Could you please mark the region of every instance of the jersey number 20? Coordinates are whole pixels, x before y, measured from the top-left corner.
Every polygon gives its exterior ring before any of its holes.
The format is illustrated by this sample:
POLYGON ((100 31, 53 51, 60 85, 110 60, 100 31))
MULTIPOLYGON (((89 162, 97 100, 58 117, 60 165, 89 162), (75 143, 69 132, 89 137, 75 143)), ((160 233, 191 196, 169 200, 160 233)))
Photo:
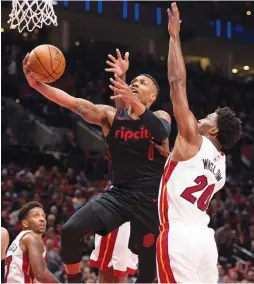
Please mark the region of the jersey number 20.
POLYGON ((208 185, 207 178, 206 176, 202 175, 203 176, 199 176, 193 181, 198 185, 195 185, 191 187, 186 188, 181 195, 181 197, 193 204, 197 201, 197 206, 200 210, 204 211, 207 210, 210 201, 215 187, 215 184, 208 185), (193 194, 193 193, 203 191, 200 197, 197 199, 193 194))

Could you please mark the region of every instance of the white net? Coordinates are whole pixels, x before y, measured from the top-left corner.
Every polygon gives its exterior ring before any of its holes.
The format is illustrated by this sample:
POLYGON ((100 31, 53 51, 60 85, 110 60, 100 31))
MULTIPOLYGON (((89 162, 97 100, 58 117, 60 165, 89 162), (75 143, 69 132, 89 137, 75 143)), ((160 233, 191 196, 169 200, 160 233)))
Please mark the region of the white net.
POLYGON ((42 28, 43 24, 50 25, 51 23, 57 26, 57 17, 55 14, 53 7, 52 0, 34 0, 30 1, 26 0, 12 0, 12 9, 8 23, 10 23, 12 29, 18 27, 19 32, 22 32, 26 28, 30 33, 35 28, 42 28))

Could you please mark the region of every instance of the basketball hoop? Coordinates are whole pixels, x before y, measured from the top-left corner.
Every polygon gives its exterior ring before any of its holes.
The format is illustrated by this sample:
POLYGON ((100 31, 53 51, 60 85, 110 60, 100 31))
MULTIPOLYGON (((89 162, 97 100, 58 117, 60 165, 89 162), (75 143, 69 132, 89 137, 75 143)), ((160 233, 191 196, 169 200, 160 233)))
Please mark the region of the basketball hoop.
POLYGON ((8 23, 10 23, 12 29, 17 27, 20 33, 26 28, 30 33, 35 28, 42 28, 43 24, 49 25, 52 23, 57 27, 57 17, 54 12, 52 0, 16 0, 12 0, 12 9, 8 23))

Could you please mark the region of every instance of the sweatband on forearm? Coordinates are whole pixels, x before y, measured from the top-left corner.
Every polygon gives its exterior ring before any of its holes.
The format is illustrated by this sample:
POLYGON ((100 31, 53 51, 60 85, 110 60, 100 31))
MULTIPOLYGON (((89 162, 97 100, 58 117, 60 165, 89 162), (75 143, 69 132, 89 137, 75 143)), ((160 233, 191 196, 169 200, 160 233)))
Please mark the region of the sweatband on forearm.
POLYGON ((139 116, 141 121, 145 127, 148 131, 151 136, 157 141, 162 141, 168 138, 169 135, 171 130, 171 126, 169 122, 166 120, 165 119, 156 117, 150 110, 146 109, 144 113, 139 116))

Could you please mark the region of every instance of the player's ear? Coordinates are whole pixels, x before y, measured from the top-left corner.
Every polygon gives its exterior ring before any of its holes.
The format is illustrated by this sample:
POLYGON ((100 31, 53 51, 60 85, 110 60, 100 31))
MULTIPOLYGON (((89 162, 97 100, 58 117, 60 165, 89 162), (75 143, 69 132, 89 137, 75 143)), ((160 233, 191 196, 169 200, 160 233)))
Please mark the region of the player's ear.
POLYGON ((219 129, 216 127, 214 127, 210 129, 209 132, 210 135, 216 137, 218 135, 219 129))
POLYGON ((27 220, 22 220, 22 223, 21 221, 22 226, 24 229, 28 227, 28 223, 27 220))
POLYGON ((156 99, 157 95, 156 97, 156 93, 152 92, 154 93, 151 94, 150 101, 152 104, 156 99))

